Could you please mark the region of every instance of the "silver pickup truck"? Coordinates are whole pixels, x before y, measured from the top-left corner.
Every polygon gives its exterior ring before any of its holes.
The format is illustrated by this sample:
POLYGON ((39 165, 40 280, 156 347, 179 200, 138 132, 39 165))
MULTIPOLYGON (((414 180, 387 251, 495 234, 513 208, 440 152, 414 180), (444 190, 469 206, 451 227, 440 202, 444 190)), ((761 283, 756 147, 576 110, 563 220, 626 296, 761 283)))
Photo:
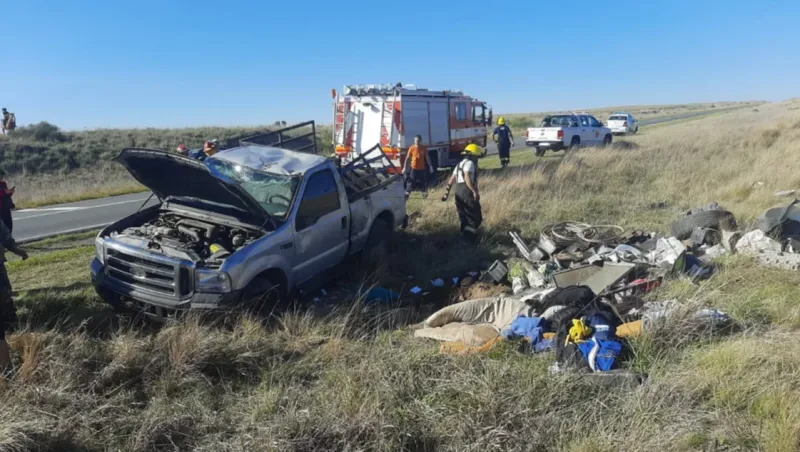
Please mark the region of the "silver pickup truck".
POLYGON ((235 308, 257 297, 275 303, 287 299, 298 288, 332 269, 350 256, 362 255, 370 266, 387 254, 391 233, 407 221, 403 181, 379 145, 346 165, 308 152, 317 147, 313 134, 291 137, 283 133, 304 124, 242 140, 239 145, 201 161, 164 151, 132 148, 123 150, 117 160, 124 165, 136 180, 152 190, 161 203, 142 210, 103 229, 96 239, 96 255, 91 265, 92 281, 101 298, 119 310, 134 310, 159 319, 175 319, 188 310, 235 308))

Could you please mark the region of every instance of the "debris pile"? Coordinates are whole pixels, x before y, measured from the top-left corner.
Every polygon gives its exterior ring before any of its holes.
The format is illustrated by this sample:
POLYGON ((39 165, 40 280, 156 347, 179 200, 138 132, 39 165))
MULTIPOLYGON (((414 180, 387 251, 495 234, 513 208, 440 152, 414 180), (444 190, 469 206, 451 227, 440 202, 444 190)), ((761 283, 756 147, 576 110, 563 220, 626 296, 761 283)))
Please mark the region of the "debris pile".
POLYGON ((657 329, 672 319, 680 318, 687 330, 704 332, 726 330, 734 327, 734 320, 724 312, 714 308, 690 309, 678 300, 646 301, 646 295, 661 284, 665 278, 685 276, 694 281, 711 277, 716 269, 713 260, 730 252, 754 256, 761 265, 800 271, 800 202, 795 199, 786 206, 769 209, 759 218, 757 227, 749 231, 740 230, 734 215, 716 203, 686 211, 671 227, 672 235, 668 237, 642 231, 626 234, 620 226, 564 222, 545 226, 535 240, 527 241, 515 231, 509 233, 519 252, 519 257, 496 263, 481 277, 482 282, 510 282, 513 294, 467 301, 447 307, 429 317, 415 335, 443 341, 440 352, 461 354, 487 351, 503 340, 523 339, 527 352, 538 353, 554 349, 557 360, 550 371, 580 370, 594 377, 608 373, 617 377, 597 380, 601 382, 642 383, 644 376, 618 369, 619 360, 626 350, 627 340, 645 331, 657 329))
POLYGON ((557 360, 550 371, 578 370, 592 375, 611 373, 625 378, 603 379, 607 381, 643 382, 644 376, 618 370, 619 362, 626 351, 629 339, 677 317, 706 331, 732 327, 734 321, 722 311, 707 308, 687 313, 677 301, 647 302, 644 297, 661 284, 665 278, 686 276, 694 282, 712 276, 715 270, 713 259, 726 253, 745 237, 754 238, 736 233, 737 224, 733 215, 715 204, 686 212, 672 227, 672 237, 644 231, 634 231, 627 235, 622 227, 614 225, 593 225, 577 222, 563 222, 545 226, 534 240, 526 240, 516 231, 509 233, 519 252, 519 256, 496 262, 480 278, 483 282, 510 283, 513 294, 467 301, 446 307, 430 316, 414 335, 441 341, 441 353, 461 354, 487 351, 503 340, 521 340, 527 353, 538 353, 554 349, 557 360))

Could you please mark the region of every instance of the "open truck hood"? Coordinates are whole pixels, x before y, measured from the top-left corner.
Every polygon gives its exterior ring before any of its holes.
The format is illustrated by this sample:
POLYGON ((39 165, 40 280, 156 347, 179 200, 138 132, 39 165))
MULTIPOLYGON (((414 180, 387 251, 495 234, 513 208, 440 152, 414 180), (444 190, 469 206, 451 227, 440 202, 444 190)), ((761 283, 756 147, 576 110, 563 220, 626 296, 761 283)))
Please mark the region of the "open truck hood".
POLYGON ((196 199, 209 203, 230 207, 240 211, 252 223, 264 224, 269 217, 268 213, 244 190, 234 181, 222 175, 214 174, 203 162, 166 151, 135 148, 127 148, 122 150, 116 160, 122 164, 137 181, 151 190, 162 201, 173 201, 179 203, 181 199, 196 199))

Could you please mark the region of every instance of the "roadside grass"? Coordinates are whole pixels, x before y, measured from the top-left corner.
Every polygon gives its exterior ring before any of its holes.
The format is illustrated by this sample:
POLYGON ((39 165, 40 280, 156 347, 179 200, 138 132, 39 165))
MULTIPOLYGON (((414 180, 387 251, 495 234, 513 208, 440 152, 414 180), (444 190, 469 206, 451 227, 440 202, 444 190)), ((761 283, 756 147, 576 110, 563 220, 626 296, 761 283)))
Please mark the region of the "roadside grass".
MULTIPOLYGON (((728 332, 696 330, 680 318, 633 341, 629 367, 650 375, 647 384, 634 388, 604 388, 572 375, 549 375, 552 355, 531 356, 519 352, 516 343, 505 343, 486 355, 450 356, 438 354, 438 344, 414 338, 410 328, 385 327, 387 318, 399 317, 401 308, 376 310, 357 301, 323 317, 304 310, 287 312, 265 326, 246 317, 215 325, 196 318, 162 328, 100 322, 106 309, 88 286, 88 264, 94 251, 82 239, 67 238, 76 247, 63 249, 53 240, 28 262, 11 261, 8 265, 25 327, 9 336, 16 361, 14 374, 0 385, 0 450, 296 450, 480 450, 627 451, 741 450, 796 451, 800 443, 800 308, 795 300, 800 277, 797 273, 761 268, 744 256, 721 258, 719 272, 710 280, 694 284, 685 279, 672 280, 650 296, 655 299, 677 298, 688 315, 698 307, 718 307, 735 317, 739 328, 728 332)), ((410 229, 396 237, 395 273, 444 276, 513 249, 506 231, 514 227, 531 239, 546 222, 574 220, 664 231, 683 209, 718 201, 745 223, 782 199, 773 196, 775 190, 795 187, 799 166, 800 114, 788 103, 711 117, 624 138, 640 146, 636 150, 590 149, 570 154, 512 155, 513 167, 503 171, 484 159, 480 182, 485 218, 483 240, 472 249, 455 240, 457 224, 453 202, 440 203, 443 187, 434 188, 426 201, 413 194, 409 209, 413 219, 410 229), (651 208, 654 202, 665 202, 666 208, 651 208)))

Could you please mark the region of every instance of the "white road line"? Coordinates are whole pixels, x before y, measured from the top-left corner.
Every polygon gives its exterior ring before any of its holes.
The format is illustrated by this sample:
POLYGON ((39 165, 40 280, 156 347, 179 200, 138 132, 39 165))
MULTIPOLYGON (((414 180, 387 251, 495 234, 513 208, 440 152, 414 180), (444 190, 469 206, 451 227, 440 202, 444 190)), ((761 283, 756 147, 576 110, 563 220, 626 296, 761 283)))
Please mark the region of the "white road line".
POLYGON ((57 211, 61 211, 61 210, 65 211, 78 210, 82 209, 84 207, 51 207, 49 208, 39 208, 25 209, 17 211, 18 213, 31 212, 57 211))
POLYGON ((13 221, 17 222, 26 220, 48 216, 55 215, 63 213, 71 212, 73 211, 55 211, 57 212, 41 213, 43 214, 29 216, 18 218, 13 218, 13 221))
POLYGON ((40 240, 51 237, 61 235, 88 231, 90 230, 103 228, 107 226, 112 223, 102 223, 104 224, 99 224, 66 230, 59 231, 31 237, 24 237, 16 241, 22 243, 27 243, 40 240))

